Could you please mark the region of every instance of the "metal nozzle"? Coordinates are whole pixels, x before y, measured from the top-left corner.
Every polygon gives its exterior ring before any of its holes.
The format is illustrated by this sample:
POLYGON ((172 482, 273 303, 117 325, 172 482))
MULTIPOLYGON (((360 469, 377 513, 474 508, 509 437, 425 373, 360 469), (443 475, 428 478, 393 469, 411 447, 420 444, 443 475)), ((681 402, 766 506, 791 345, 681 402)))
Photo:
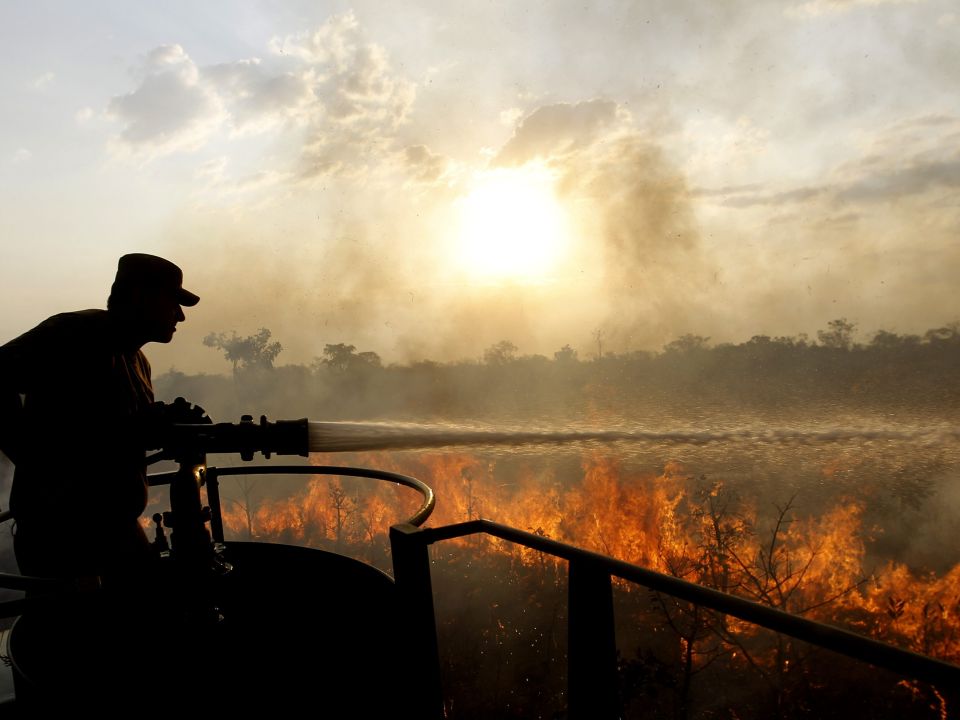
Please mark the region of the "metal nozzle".
POLYGON ((226 423, 190 425, 186 424, 173 424, 163 443, 164 452, 177 458, 192 453, 239 453, 243 460, 250 461, 259 451, 268 459, 272 454, 308 456, 308 419, 278 421, 273 423, 267 421, 266 416, 261 416, 259 424, 254 424, 252 415, 243 415, 239 424, 226 423))

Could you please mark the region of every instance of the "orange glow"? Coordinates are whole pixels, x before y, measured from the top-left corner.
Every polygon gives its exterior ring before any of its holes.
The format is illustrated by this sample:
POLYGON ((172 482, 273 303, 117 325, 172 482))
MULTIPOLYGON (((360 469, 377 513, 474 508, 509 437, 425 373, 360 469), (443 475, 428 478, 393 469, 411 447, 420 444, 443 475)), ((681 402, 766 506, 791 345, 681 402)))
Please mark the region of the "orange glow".
MULTIPOLYGON (((820 620, 842 625, 886 641, 953 662, 960 662, 960 565, 942 576, 920 574, 892 561, 869 579, 865 573, 864 506, 846 499, 815 516, 801 517, 788 506, 764 518, 747 502, 732 503, 720 481, 698 491, 680 463, 668 462, 659 475, 630 472, 605 455, 591 454, 582 458, 580 478, 557 478, 556 470, 531 464, 503 482, 493 463, 467 453, 420 455, 372 453, 336 457, 335 462, 390 470, 423 478, 437 493, 437 508, 428 524, 438 526, 483 517, 820 620)), ((388 484, 319 476, 310 479, 300 494, 288 500, 264 502, 251 514, 254 538, 348 551, 389 568, 388 526, 411 515, 421 498, 409 489, 388 484)), ((473 537, 449 543, 494 548, 524 565, 562 562, 494 539, 473 537)), ((224 504, 224 521, 229 536, 247 537, 246 511, 235 503, 224 504)), ((752 635, 756 629, 730 618, 726 627, 743 635, 752 635)), ((323 465, 335 459, 314 455, 311 461, 323 465)))

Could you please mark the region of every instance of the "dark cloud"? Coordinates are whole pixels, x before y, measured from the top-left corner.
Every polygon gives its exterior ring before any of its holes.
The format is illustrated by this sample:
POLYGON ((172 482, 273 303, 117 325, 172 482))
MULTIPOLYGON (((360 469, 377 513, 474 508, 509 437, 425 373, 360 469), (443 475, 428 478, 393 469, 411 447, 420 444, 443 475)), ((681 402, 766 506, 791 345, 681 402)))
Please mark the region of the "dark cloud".
POLYGON ((788 191, 776 193, 741 193, 734 197, 725 197, 721 204, 728 207, 741 208, 756 206, 773 206, 786 205, 806 202, 823 196, 829 192, 829 187, 803 187, 788 191))
POLYGON ((916 159, 900 168, 892 168, 864 176, 837 193, 837 199, 846 202, 882 202, 904 197, 918 195, 935 188, 954 189, 960 187, 960 157, 946 160, 922 160, 916 159))
POLYGON ((729 208, 778 207, 825 201, 832 205, 872 204, 917 196, 936 190, 953 190, 960 187, 960 154, 957 150, 957 140, 960 135, 960 118, 940 114, 925 116, 898 123, 878 134, 860 157, 834 169, 831 179, 821 184, 804 186, 775 193, 757 184, 711 188, 696 188, 689 193, 692 198, 704 198, 729 208))
POLYGON ((960 153, 957 149, 960 138, 960 117, 941 114, 931 114, 901 121, 879 132, 863 156, 844 165, 836 173, 839 178, 836 196, 838 201, 850 203, 874 203, 921 195, 930 191, 956 189, 960 184, 960 153))
POLYGON ((826 226, 840 226, 845 227, 854 224, 860 220, 862 216, 860 213, 852 212, 840 213, 842 214, 832 215, 821 220, 821 225, 826 226))
POLYGON ((433 183, 442 178, 449 166, 449 160, 443 156, 432 153, 425 145, 413 145, 405 148, 403 152, 403 160, 409 174, 414 181, 422 183, 433 183))
POLYGON ((749 184, 734 185, 715 188, 692 188, 687 194, 692 198, 702 198, 725 197, 736 195, 755 193, 762 190, 762 186, 754 182, 749 184))
POLYGON ((520 123, 514 135, 499 152, 494 161, 499 166, 519 165, 537 157, 542 157, 562 155, 590 144, 606 128, 614 121, 617 115, 617 103, 604 100, 593 100, 570 104, 557 104, 538 108, 520 123))

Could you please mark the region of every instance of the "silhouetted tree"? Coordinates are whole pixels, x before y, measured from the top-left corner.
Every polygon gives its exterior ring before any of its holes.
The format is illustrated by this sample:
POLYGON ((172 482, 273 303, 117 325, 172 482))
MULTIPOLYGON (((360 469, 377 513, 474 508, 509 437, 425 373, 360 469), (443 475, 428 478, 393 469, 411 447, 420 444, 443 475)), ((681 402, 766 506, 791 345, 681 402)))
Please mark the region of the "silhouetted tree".
POLYGON ((282 345, 279 341, 270 342, 271 334, 270 329, 262 328, 256 334, 245 337, 238 336, 234 330, 229 336, 225 333, 209 333, 203 340, 204 345, 221 350, 224 354, 225 358, 232 363, 234 374, 247 369, 272 369, 274 361, 282 350, 282 345))
POLYGON ((254 491, 261 479, 247 476, 241 476, 236 478, 235 485, 242 495, 242 500, 224 495, 223 500, 234 504, 243 512, 246 526, 248 540, 252 540, 254 536, 253 522, 259 502, 259 498, 255 495, 254 491))
POLYGON ((843 350, 850 350, 853 346, 853 337, 857 327, 856 323, 851 322, 844 318, 840 318, 828 322, 828 330, 824 330, 818 331, 817 336, 822 346, 829 348, 843 350))
POLYGON ((484 351, 483 358, 485 364, 490 365, 502 366, 511 362, 515 359, 518 348, 515 344, 507 340, 503 340, 489 347, 484 351))
POLYGON ((345 372, 360 368, 378 368, 382 367, 381 359, 377 353, 370 351, 356 353, 356 346, 343 343, 325 344, 322 357, 315 361, 315 367, 326 367, 337 372, 345 372))
POLYGON ((603 331, 600 327, 594 331, 593 336, 596 340, 597 344, 597 361, 601 360, 603 357, 602 345, 603 335, 603 331))
POLYGON ((553 353, 555 361, 563 363, 570 362, 576 362, 578 359, 578 352, 568 344, 566 344, 559 350, 553 353))
POLYGON ((707 344, 710 338, 692 334, 685 334, 664 346, 664 353, 687 353, 699 350, 704 350, 708 348, 707 344))
POLYGON ((325 344, 323 352, 323 357, 319 359, 319 364, 327 367, 333 370, 342 372, 347 370, 352 363, 355 356, 356 346, 343 343, 325 344))
POLYGON ((352 501, 343 485, 337 480, 330 480, 328 485, 329 489, 329 495, 335 514, 335 522, 334 527, 336 546, 339 550, 342 546, 345 538, 345 529, 348 520, 356 510, 356 505, 352 501))
POLYGON ((923 337, 925 341, 932 344, 947 342, 956 342, 960 337, 960 323, 955 322, 946 326, 928 330, 923 337))
POLYGON ((357 361, 362 367, 377 368, 382 367, 382 360, 376 352, 368 351, 357 353, 357 361))

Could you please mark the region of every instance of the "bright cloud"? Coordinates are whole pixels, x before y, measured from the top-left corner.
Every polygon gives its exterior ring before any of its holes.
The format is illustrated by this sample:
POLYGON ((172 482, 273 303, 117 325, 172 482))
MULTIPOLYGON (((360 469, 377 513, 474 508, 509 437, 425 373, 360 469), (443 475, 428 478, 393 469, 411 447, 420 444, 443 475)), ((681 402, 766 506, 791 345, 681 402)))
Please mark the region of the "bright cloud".
POLYGON ((913 4, 920 0, 810 0, 788 9, 788 14, 803 17, 814 17, 840 13, 849 11, 859 6, 869 6, 903 4, 913 4))
POLYGON ((143 78, 141 83, 133 92, 113 98, 108 107, 108 113, 125 125, 118 140, 129 149, 150 156, 181 150, 197 149, 215 130, 223 119, 223 109, 219 98, 209 84, 203 81, 199 69, 180 45, 158 47, 148 55, 142 69, 143 78))
POLYGON ((236 130, 261 131, 281 124, 286 121, 303 122, 311 111, 317 111, 323 106, 313 91, 310 72, 302 68, 295 72, 270 72, 258 58, 217 65, 204 69, 204 74, 217 93, 223 106, 228 108, 229 120, 236 130))
POLYGON ((46 72, 33 80, 32 85, 35 89, 42 90, 49 86, 53 83, 55 76, 53 72, 46 72))
MULTIPOLYGON (((383 48, 368 41, 353 14, 334 16, 314 31, 270 40, 271 55, 267 59, 249 58, 199 68, 180 45, 158 47, 145 59, 140 85, 130 93, 112 98, 108 112, 123 125, 115 144, 133 153, 153 157, 173 152, 197 150, 227 127, 240 135, 274 130, 299 129, 299 156, 289 161, 302 179, 335 172, 358 172, 374 157, 388 158, 395 150, 393 132, 406 121, 417 91, 415 85, 394 70, 383 48)), ((269 177, 290 177, 289 168, 269 177)))

